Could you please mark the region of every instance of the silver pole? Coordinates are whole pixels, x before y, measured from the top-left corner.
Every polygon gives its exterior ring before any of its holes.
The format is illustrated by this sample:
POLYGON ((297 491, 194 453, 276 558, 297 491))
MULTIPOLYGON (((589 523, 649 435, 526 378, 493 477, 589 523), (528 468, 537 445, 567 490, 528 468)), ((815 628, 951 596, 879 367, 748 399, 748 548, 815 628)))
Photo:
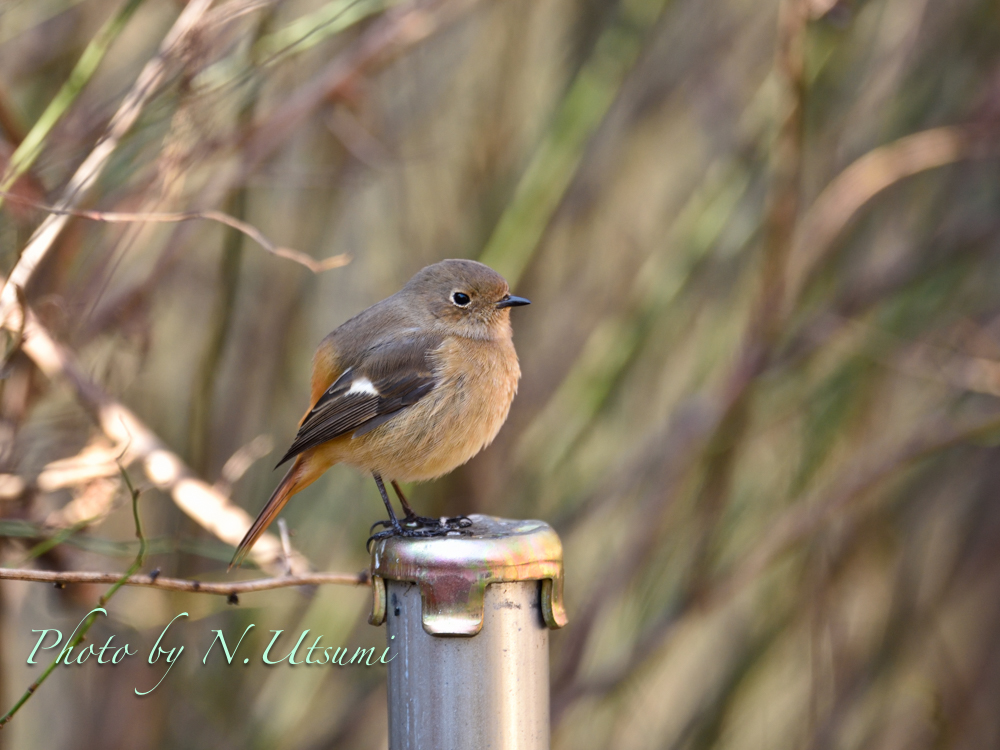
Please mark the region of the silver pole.
POLYGON ((545 523, 472 516, 473 526, 460 535, 419 539, 390 538, 376 543, 372 551, 373 607, 372 624, 387 624, 389 729, 389 750, 548 750, 549 742, 548 630, 566 624, 562 600, 562 550, 557 534, 545 523))

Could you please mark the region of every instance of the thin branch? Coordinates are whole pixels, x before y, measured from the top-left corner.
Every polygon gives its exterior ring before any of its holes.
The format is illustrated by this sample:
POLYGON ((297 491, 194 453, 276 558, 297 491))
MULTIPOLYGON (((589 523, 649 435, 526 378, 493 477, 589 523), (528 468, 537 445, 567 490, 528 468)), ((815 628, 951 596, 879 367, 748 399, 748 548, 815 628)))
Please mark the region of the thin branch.
MULTIPOLYGON (((124 584, 126 580, 135 574, 144 564, 147 546, 138 510, 138 500, 141 492, 135 488, 124 467, 120 466, 120 474, 130 494, 136 533, 139 543, 139 550, 134 561, 123 576, 112 575, 112 586, 99 599, 98 608, 102 608, 124 584)), ((68 660, 70 650, 80 644, 97 618, 97 611, 93 609, 74 637, 70 640, 60 653, 28 688, 17 702, 0 720, 0 730, 31 697, 54 670, 64 656, 68 660)))
MULTIPOLYGON (((78 168, 63 191, 57 205, 62 210, 78 205, 103 172, 120 141, 135 123, 146 104, 158 89, 167 74, 167 62, 183 45, 184 41, 198 25, 211 5, 212 0, 192 0, 185 7, 163 40, 156 56, 145 65, 131 89, 112 118, 105 133, 78 168)), ((69 219, 69 214, 49 214, 35 231, 11 272, 0 294, 0 319, 6 318, 17 305, 16 289, 26 287, 38 266, 54 245, 69 219)))
MULTIPOLYGON (((178 456, 165 445, 156 434, 143 423, 134 412, 107 394, 85 374, 69 350, 56 342, 29 308, 22 305, 14 308, 4 321, 5 326, 16 331, 23 325, 24 335, 22 350, 48 378, 65 377, 80 401, 93 415, 103 432, 117 445, 124 447, 122 464, 140 462, 146 475, 157 488, 169 494, 178 507, 204 528, 226 543, 237 546, 252 522, 249 514, 205 482, 197 478, 178 456)), ((281 571, 284 558, 280 542, 273 534, 265 534, 255 545, 251 555, 260 567, 273 572, 281 571)), ((300 553, 294 553, 290 563, 294 573, 305 573, 309 568, 308 562, 300 553)))
POLYGON ((272 452, 274 445, 271 435, 261 434, 232 454, 222 468, 219 478, 213 486, 221 494, 227 496, 231 494, 233 484, 237 482, 255 462, 263 458, 272 452))
POLYGON ((391 166, 396 159, 386 146, 367 130, 350 111, 347 107, 338 106, 323 117, 323 122, 349 153, 361 163, 373 170, 385 170, 391 166))
POLYGON ((806 91, 805 49, 808 26, 808 7, 805 0, 783 0, 779 8, 778 39, 774 68, 784 90, 783 102, 778 114, 778 131, 772 157, 768 203, 765 217, 760 284, 750 314, 749 324, 734 365, 726 379, 721 401, 721 417, 707 442, 703 458, 704 478, 696 502, 701 518, 693 565, 692 586, 697 589, 701 578, 707 575, 714 523, 729 497, 737 462, 750 428, 758 381, 770 362, 775 344, 780 335, 783 318, 780 301, 783 297, 788 263, 797 222, 804 142, 803 115, 806 91))
POLYGON ((295 586, 322 585, 369 586, 370 582, 368 571, 361 571, 355 574, 330 572, 301 574, 224 583, 217 583, 150 575, 131 575, 123 579, 122 574, 78 571, 41 571, 26 569, 0 569, 0 580, 15 580, 61 584, 94 584, 122 582, 124 586, 136 586, 191 593, 211 594, 228 596, 295 586))
POLYGON ((552 124, 527 163, 513 195, 481 252, 479 260, 496 269, 515 287, 537 251, 577 175, 589 144, 603 124, 622 90, 629 73, 643 54, 654 29, 669 4, 660 0, 633 5, 622 3, 616 21, 604 29, 594 46, 594 52, 575 76, 552 119, 552 124))
MULTIPOLYGON (((650 657, 662 646, 682 617, 696 608, 701 616, 724 605, 755 582, 780 558, 798 545, 806 543, 833 519, 842 519, 848 510, 894 477, 918 463, 944 451, 1000 432, 1000 415, 994 414, 963 425, 944 423, 939 419, 930 419, 922 425, 906 443, 882 454, 881 459, 873 461, 847 476, 828 494, 818 501, 809 503, 798 502, 770 525, 771 530, 749 555, 731 568, 731 572, 710 583, 702 590, 688 588, 635 643, 627 660, 608 674, 592 680, 576 682, 566 687, 564 695, 554 697, 558 705, 566 705, 584 695, 604 694, 618 687, 644 665, 650 663, 650 657)), ((872 447, 867 446, 859 453, 872 454, 872 447)))
POLYGON ((128 490, 131 497, 136 536, 139 542, 139 548, 135 562, 126 574, 126 577, 131 575, 143 566, 148 550, 148 544, 142 529, 140 517, 138 511, 138 499, 140 492, 133 484, 124 466, 119 462, 118 467, 122 478, 128 490))
POLYGON ((19 120, 15 115, 10 104, 10 96, 4 87, 0 86, 0 131, 6 139, 15 147, 21 143, 25 136, 25 131, 19 120))
MULTIPOLYGON (((889 479, 919 462, 948 449, 1000 432, 1000 415, 992 415, 964 425, 955 425, 935 417, 924 423, 906 443, 894 450, 883 453, 881 459, 865 465, 859 460, 859 466, 835 485, 830 493, 817 502, 798 503, 771 524, 769 533, 748 557, 736 566, 729 577, 712 585, 711 589, 698 604, 713 604, 727 600, 759 577, 771 564, 796 545, 807 540, 833 518, 842 518, 845 509, 881 486, 889 479)), ((867 446, 861 453, 869 456, 873 449, 867 446)))
MULTIPOLYGON (((305 83, 272 109, 273 113, 253 128, 244 139, 243 159, 237 179, 244 180, 319 107, 368 72, 384 65, 462 17, 479 0, 414 0, 387 12, 367 29, 344 53, 334 58, 311 80, 305 83)), ((223 179, 233 179, 228 174, 223 179)))
POLYGON ((875 326, 858 319, 847 319, 839 322, 843 326, 857 329, 866 339, 876 344, 873 354, 874 359, 888 368, 904 376, 922 379, 942 384, 954 389, 1000 397, 1000 363, 983 357, 971 356, 959 351, 923 341, 907 341, 875 326))
POLYGON ((115 212, 62 208, 38 202, 13 193, 0 191, 0 198, 6 198, 57 215, 63 215, 110 223, 175 223, 196 220, 207 220, 217 222, 232 228, 258 243, 264 250, 275 256, 289 260, 303 266, 316 274, 346 265, 352 260, 348 254, 341 254, 318 261, 300 251, 275 245, 259 229, 248 223, 217 210, 177 212, 115 212))
MULTIPOLYGON (((211 561, 228 563, 232 558, 233 547, 215 539, 209 540, 190 537, 168 536, 147 538, 148 554, 174 554, 179 552, 199 556, 211 561)), ((134 542, 115 540, 90 534, 78 533, 96 522, 93 518, 85 518, 86 524, 75 534, 66 537, 62 543, 100 556, 112 558, 134 558, 138 547, 134 542)), ((65 530, 66 526, 54 528, 49 525, 20 520, 0 520, 0 539, 21 539, 28 543, 35 543, 48 540, 65 530)), ((6 566, 12 568, 25 566, 23 562, 6 566)))
POLYGON ((836 240, 869 201, 893 185, 919 173, 965 160, 1000 156, 996 134, 980 126, 967 125, 941 127, 915 133, 869 151, 837 175, 823 190, 805 215, 796 234, 789 270, 787 304, 794 305, 814 273, 833 248, 836 240))
POLYGON ((92 523, 92 519, 84 519, 61 529, 51 536, 39 542, 31 548, 20 562, 21 565, 30 560, 40 557, 57 546, 65 542, 71 537, 92 523))
MULTIPOLYGON (((0 191, 8 191, 14 184, 33 164, 39 155, 49 134, 62 117, 67 112, 96 71, 112 43, 122 31, 143 0, 127 0, 117 13, 102 26, 86 48, 64 84, 14 151, 0 181, 0 191)), ((6 196, 0 194, 0 206, 6 196)))
POLYGON ((289 531, 287 523, 283 517, 278 519, 279 534, 282 545, 282 549, 285 563, 285 574, 289 576, 292 572, 290 562, 292 554, 292 550, 289 531))
MULTIPOLYGON (((44 200, 46 192, 43 185, 29 169, 15 182, 11 186, 9 192, 34 200, 44 200)), ((19 230, 30 231, 35 223, 34 215, 30 208, 11 202, 4 205, 8 215, 13 221, 19 230)), ((6 170, 14 150, 14 145, 0 137, 0 174, 6 170)), ((0 89, 0 108, 4 107, 2 100, 3 94, 0 89)))
MULTIPOLYGON (((391 10, 373 22, 342 52, 337 55, 310 80, 294 90, 282 101, 270 108, 270 114, 246 131, 236 145, 240 162, 238 168, 221 170, 200 191, 192 205, 205 207, 216 205, 234 186, 246 182, 260 165, 291 137, 302 123, 337 94, 409 50, 430 36, 460 19, 479 0, 412 0, 391 10)), ((139 303, 153 288, 157 280, 175 260, 182 243, 176 232, 153 270, 143 281, 121 295, 91 326, 96 331, 120 311, 139 303)), ((6 309, 0 303, 0 314, 6 309)))
POLYGON ((643 530, 597 587, 576 624, 579 629, 571 637, 563 660, 554 673, 553 716, 558 719, 578 695, 582 656, 592 637, 592 630, 610 592, 621 589, 641 571, 656 548, 661 522, 649 522, 657 511, 644 506, 652 503, 663 515, 688 472, 699 462, 703 465, 703 478, 696 502, 699 515, 693 540, 692 569, 684 591, 668 617, 672 623, 707 580, 715 523, 730 493, 737 460, 749 429, 757 379, 766 368, 782 321, 780 302, 783 292, 786 268, 797 219, 803 143, 803 104, 805 93, 805 50, 808 16, 805 0, 782 0, 778 22, 778 46, 773 67, 784 91, 777 121, 778 131, 772 160, 760 285, 736 363, 726 378, 715 423, 693 454, 682 454, 687 470, 679 466, 669 481, 662 481, 654 494, 648 496, 639 514, 643 530))

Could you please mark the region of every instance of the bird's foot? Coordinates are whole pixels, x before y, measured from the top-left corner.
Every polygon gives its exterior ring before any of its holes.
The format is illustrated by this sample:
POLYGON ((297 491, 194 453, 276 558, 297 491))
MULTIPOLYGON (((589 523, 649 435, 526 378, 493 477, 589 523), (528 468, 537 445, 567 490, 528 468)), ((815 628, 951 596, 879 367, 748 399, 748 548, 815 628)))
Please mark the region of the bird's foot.
POLYGON ((372 525, 370 532, 380 526, 384 527, 383 531, 371 534, 366 543, 366 548, 370 550, 370 546, 372 542, 395 536, 399 536, 403 538, 428 538, 441 536, 460 535, 470 533, 465 530, 472 526, 472 520, 465 516, 444 517, 436 518, 413 515, 404 517, 401 521, 393 525, 392 520, 379 521, 372 525))
POLYGON ((375 541, 397 535, 403 534, 404 530, 397 519, 393 518, 376 522, 370 528, 370 535, 366 543, 366 550, 370 551, 371 544, 375 541), (375 528, 381 526, 385 527, 383 531, 373 533, 375 528))
POLYGON ((432 531, 444 533, 451 531, 456 531, 470 527, 472 523, 471 519, 463 515, 451 517, 443 516, 438 518, 413 515, 405 516, 401 521, 404 531, 409 530, 432 531))

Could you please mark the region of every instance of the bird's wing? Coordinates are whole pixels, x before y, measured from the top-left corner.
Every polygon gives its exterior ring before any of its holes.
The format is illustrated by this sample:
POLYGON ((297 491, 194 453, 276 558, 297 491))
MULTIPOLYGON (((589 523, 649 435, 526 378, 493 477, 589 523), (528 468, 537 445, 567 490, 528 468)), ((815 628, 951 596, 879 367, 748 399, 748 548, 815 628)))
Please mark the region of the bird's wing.
POLYGON ((430 392, 438 384, 429 358, 441 341, 432 337, 414 337, 380 344, 366 352, 359 363, 348 367, 318 399, 304 419, 292 444, 277 466, 311 448, 348 433, 360 436, 389 420, 430 392))

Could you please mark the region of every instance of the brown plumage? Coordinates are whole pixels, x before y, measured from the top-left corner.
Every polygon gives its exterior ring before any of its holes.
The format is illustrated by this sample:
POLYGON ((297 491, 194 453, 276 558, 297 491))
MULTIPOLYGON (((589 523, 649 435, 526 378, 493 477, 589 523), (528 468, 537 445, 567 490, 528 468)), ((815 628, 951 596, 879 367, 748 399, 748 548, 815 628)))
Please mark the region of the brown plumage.
POLYGON ((292 495, 306 488, 335 463, 345 463, 373 474, 391 518, 386 525, 401 533, 381 479, 392 481, 409 520, 415 517, 395 483, 437 478, 464 463, 492 442, 507 416, 520 375, 509 319, 509 307, 528 304, 526 299, 510 296, 507 281, 487 266, 470 260, 446 260, 422 269, 398 293, 368 308, 325 337, 314 356, 310 408, 301 421, 297 435, 278 465, 294 457, 292 465, 238 547, 232 563, 238 565, 292 495))

